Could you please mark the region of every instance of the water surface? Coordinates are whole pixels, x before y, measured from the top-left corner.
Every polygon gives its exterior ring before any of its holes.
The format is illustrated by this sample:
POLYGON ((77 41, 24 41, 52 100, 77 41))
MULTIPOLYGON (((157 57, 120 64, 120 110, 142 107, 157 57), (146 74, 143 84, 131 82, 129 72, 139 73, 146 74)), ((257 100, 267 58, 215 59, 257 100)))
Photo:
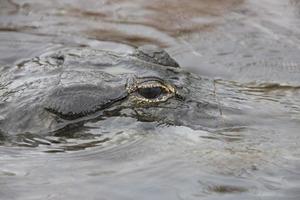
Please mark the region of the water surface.
MULTIPOLYGON (((216 129, 212 131, 197 130, 184 126, 172 126, 155 122, 142 122, 132 118, 114 117, 99 121, 86 123, 82 129, 74 131, 69 137, 49 136, 45 138, 25 133, 14 143, 6 142, 5 135, 0 133, 0 199, 123 199, 246 199, 300 199, 300 138, 299 133, 300 125, 300 1, 296 0, 283 1, 277 0, 188 0, 145 1, 141 0, 90 0, 86 1, 56 0, 41 1, 35 0, 0 0, 0 67, 3 69, 20 64, 26 59, 37 56, 61 46, 78 47, 89 47, 97 49, 106 49, 125 53, 130 51, 132 46, 138 46, 144 44, 154 44, 164 48, 176 59, 183 68, 200 76, 213 80, 216 96, 221 111, 223 106, 242 111, 238 113, 221 112, 222 118, 232 120, 241 125, 232 128, 216 129)), ((0 93, 3 86, 0 81, 0 93)))

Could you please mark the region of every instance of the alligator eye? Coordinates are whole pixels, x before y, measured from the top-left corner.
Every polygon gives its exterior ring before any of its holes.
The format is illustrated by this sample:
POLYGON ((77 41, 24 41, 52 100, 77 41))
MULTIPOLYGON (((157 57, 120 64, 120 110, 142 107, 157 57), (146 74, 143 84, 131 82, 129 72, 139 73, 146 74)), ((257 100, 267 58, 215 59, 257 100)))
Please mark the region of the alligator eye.
POLYGON ((153 99, 157 98, 163 93, 163 89, 160 87, 155 87, 151 88, 140 88, 137 90, 138 94, 139 94, 144 97, 148 99, 153 99))
POLYGON ((140 78, 142 79, 138 79, 134 82, 135 83, 126 88, 131 95, 134 101, 136 101, 140 103, 156 103, 163 102, 174 96, 176 92, 175 93, 175 88, 171 85, 159 79, 155 79, 147 80, 140 78))

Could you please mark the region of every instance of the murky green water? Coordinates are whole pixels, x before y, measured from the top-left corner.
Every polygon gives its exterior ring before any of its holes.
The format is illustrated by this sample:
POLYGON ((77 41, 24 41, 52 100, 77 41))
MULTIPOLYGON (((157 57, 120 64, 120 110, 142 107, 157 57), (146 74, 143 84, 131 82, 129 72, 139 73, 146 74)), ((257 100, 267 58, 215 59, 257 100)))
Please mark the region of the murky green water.
MULTIPOLYGON (((155 122, 143 122, 132 118, 114 117, 86 123, 80 130, 76 130, 67 137, 52 136, 40 137, 26 133, 15 143, 6 142, 5 135, 0 133, 0 199, 104 199, 252 199, 300 199, 300 124, 300 0, 226 0, 222 1, 172 0, 161 1, 125 0, 91 0, 85 1, 73 0, 0 0, 0 62, 1 70, 17 65, 29 58, 37 56, 61 46, 76 47, 90 47, 96 49, 105 49, 121 52, 129 52, 132 46, 138 46, 144 44, 155 44, 165 48, 179 63, 181 67, 198 75, 214 80, 215 95, 220 107, 220 114, 224 119, 236 122, 237 126, 209 131, 193 129, 187 126, 172 126, 155 122), (240 112, 226 112, 222 107, 236 109, 240 112), (83 137, 84 133, 90 137, 83 137)), ((0 83, 0 95, 4 86, 0 83)), ((6 106, 0 102, 0 108, 6 106)))

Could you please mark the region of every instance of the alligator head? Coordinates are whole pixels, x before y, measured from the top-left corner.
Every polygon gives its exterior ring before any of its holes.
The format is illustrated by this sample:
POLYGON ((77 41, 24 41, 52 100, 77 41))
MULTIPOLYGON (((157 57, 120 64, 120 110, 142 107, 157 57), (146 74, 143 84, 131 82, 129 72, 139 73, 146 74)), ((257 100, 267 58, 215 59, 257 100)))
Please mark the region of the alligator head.
POLYGON ((165 124, 185 126, 195 129, 208 129, 224 125, 214 91, 213 81, 198 77, 181 69, 175 60, 170 57, 164 50, 150 46, 143 46, 125 54, 87 48, 66 48, 57 50, 23 62, 15 67, 4 69, 1 78, 2 85, 1 89, 0 126, 3 132, 10 134, 26 133, 48 134, 77 125, 82 125, 86 122, 105 119, 113 116, 118 117, 130 117, 145 122, 157 122, 165 124))

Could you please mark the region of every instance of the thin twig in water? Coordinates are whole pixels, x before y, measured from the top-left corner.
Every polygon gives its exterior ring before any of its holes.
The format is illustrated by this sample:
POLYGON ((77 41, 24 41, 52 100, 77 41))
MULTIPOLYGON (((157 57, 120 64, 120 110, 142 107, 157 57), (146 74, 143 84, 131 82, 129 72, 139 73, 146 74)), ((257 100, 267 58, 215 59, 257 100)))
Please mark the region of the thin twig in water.
POLYGON ((220 115, 222 118, 223 120, 223 113, 221 107, 220 102, 217 96, 216 91, 216 80, 213 80, 214 91, 214 95, 218 106, 218 108, 220 115))

